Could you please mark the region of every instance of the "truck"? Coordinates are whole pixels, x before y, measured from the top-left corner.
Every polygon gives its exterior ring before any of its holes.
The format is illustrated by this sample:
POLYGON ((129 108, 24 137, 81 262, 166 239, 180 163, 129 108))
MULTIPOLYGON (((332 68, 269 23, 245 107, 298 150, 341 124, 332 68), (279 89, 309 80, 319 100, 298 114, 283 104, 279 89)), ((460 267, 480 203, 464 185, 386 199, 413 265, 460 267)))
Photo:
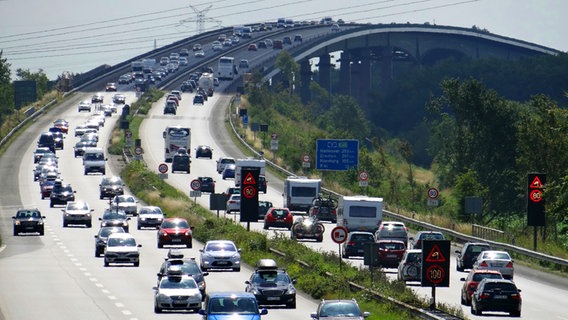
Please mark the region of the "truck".
POLYGON ((284 182, 283 199, 284 208, 285 207, 292 211, 299 211, 308 212, 313 202, 314 198, 318 197, 321 191, 321 179, 314 179, 303 176, 288 176, 284 182))
POLYGON ((205 72, 207 73, 202 73, 198 80, 198 87, 204 89, 208 96, 213 96, 214 88, 214 74, 210 73, 205 72))
POLYGON ((172 162, 175 155, 181 152, 186 153, 190 152, 191 144, 191 129, 188 127, 184 127, 177 125, 173 125, 171 126, 167 126, 163 132, 163 136, 165 145, 164 150, 164 157, 166 162, 172 162))
POLYGON ((382 222, 382 210, 383 198, 378 197, 358 196, 342 196, 339 200, 337 211, 337 226, 344 226, 349 232, 354 231, 363 231, 376 232, 379 228, 382 222))
POLYGON ((258 159, 248 158, 246 159, 237 159, 235 162, 235 186, 239 187, 240 186, 241 176, 241 171, 243 167, 256 167, 260 168, 259 178, 260 180, 260 177, 265 177, 266 173, 266 161, 261 159, 258 159))
POLYGON ((138 72, 142 73, 144 69, 144 64, 142 60, 136 60, 138 61, 133 61, 131 64, 131 71, 135 73, 138 72))

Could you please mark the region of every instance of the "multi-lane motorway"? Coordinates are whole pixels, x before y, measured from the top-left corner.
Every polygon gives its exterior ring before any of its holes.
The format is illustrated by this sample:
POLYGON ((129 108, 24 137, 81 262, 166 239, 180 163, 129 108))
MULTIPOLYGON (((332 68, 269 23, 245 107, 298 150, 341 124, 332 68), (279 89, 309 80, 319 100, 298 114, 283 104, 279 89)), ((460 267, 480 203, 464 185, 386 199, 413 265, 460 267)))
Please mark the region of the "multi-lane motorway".
MULTIPOLYGON (((168 250, 156 248, 156 231, 131 228, 131 232, 142 245, 140 267, 104 267, 102 259, 94 257, 94 235, 97 230, 97 220, 108 203, 98 198, 98 185, 101 175, 84 176, 80 159, 73 157, 72 147, 77 140, 72 134, 74 127, 84 121, 89 115, 77 112, 77 102, 91 97, 93 92, 83 92, 77 94, 30 126, 8 149, 0 160, 0 175, 3 179, 3 191, 0 200, 0 226, 4 247, 0 249, 0 319, 143 319, 170 318, 199 319, 200 315, 179 313, 158 315, 153 314, 153 287, 156 282, 156 273, 168 250), (50 208, 48 200, 41 200, 38 183, 33 181, 33 164, 32 155, 39 132, 46 130, 55 118, 64 118, 71 122, 71 130, 65 141, 65 149, 58 152, 62 178, 77 190, 77 198, 88 201, 95 209, 94 228, 62 228, 62 207, 50 208), (19 206, 37 206, 47 218, 45 236, 11 236, 11 217, 19 206)), ((163 160, 163 129, 166 125, 181 124, 192 127, 192 146, 206 143, 214 148, 213 160, 193 159, 191 174, 169 174, 168 182, 187 193, 190 181, 198 176, 211 176, 217 180, 216 192, 221 192, 234 182, 222 180, 215 170, 215 159, 223 155, 242 157, 225 130, 225 109, 231 96, 219 93, 228 83, 222 83, 214 97, 203 105, 192 106, 192 94, 184 94, 176 116, 162 114, 162 101, 158 102, 144 121, 140 133, 144 152, 144 159, 150 169, 156 169, 163 160)), ((546 275, 533 270, 518 267, 515 280, 523 291, 523 319, 568 319, 568 308, 563 303, 568 292, 568 286, 565 279, 546 275)), ((227 290, 243 290, 245 281, 253 269, 245 266, 240 272, 212 272, 206 278, 208 291, 227 290)), ((298 298, 297 309, 270 308, 267 319, 295 319, 308 318, 318 302, 301 294, 298 298)), ((459 278, 466 274, 452 271, 450 288, 438 289, 438 301, 459 308, 459 278)), ((282 183, 269 174, 268 193, 260 197, 282 205, 282 183)), ((266 60, 261 54, 272 54, 267 51, 249 52, 243 50, 232 54, 238 59, 247 57, 253 64, 266 60)), ((328 238, 332 225, 328 225, 324 243, 306 243, 317 250, 337 251, 337 245, 328 238)), ((100 141, 109 141, 112 124, 119 117, 115 114, 102 129, 100 141)), ((122 86, 118 89, 126 94, 128 104, 136 98, 131 87, 122 86)), ((183 250, 189 255, 197 257, 201 244, 194 242, 194 249, 183 250)), ((108 164, 107 175, 118 175, 118 167, 108 164)), ((429 297, 430 289, 414 287, 419 294, 429 297)), ((204 206, 208 206, 208 195, 197 199, 204 206)), ((261 231, 261 225, 252 223, 253 229, 261 231)), ((106 93, 105 100, 109 100, 113 93, 106 93)), ((463 308, 465 314, 469 314, 469 308, 463 308)), ((104 84, 100 84, 100 90, 104 90, 104 84)), ((361 260, 351 260, 356 264, 361 260)))

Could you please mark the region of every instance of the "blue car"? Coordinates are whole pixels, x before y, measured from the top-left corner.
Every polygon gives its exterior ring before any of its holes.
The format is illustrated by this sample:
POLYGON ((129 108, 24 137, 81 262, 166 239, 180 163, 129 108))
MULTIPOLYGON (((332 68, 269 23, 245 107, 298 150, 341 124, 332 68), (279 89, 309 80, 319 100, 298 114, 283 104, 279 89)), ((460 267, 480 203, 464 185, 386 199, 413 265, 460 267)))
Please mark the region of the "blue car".
POLYGON ((233 164, 232 164, 225 166, 225 167, 222 172, 222 179, 224 180, 230 178, 234 179, 235 178, 235 174, 236 166, 233 164))
POLYGON ((212 292, 207 295, 202 306, 204 307, 199 312, 205 320, 260 320, 262 315, 265 315, 269 312, 264 308, 260 310, 257 301, 253 293, 236 291, 237 292, 212 292))

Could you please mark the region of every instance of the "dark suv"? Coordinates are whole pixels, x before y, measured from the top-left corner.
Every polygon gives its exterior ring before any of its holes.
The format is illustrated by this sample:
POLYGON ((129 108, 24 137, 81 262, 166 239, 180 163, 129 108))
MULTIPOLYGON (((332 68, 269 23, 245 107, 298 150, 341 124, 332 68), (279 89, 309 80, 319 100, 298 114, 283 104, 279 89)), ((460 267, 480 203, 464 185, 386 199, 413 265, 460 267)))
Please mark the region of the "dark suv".
POLYGON ((412 241, 412 249, 422 249, 422 241, 425 240, 443 240, 445 239, 444 235, 440 232, 434 231, 418 231, 415 236, 408 239, 412 241))
POLYGON ((273 259, 261 259, 258 264, 258 266, 253 273, 249 280, 245 281, 246 286, 245 291, 254 294, 257 300, 259 305, 285 305, 289 308, 296 308, 296 290, 294 286, 296 279, 291 279, 284 268, 278 268, 273 259))
POLYGON ((215 181, 210 177, 200 177, 196 178, 201 182, 201 190, 202 192, 206 192, 215 193, 215 181))
POLYGON ((40 237, 44 235, 44 224, 43 220, 46 216, 42 216, 40 211, 37 209, 19 209, 16 214, 16 215, 12 217, 13 221, 13 235, 17 236, 21 233, 39 233, 40 237))
POLYGON ((370 316, 370 312, 366 311, 362 312, 356 300, 352 299, 353 300, 322 300, 319 304, 316 312, 311 313, 311 318, 314 319, 329 319, 327 318, 339 319, 362 320, 370 316))
POLYGON ((498 311, 509 312, 510 315, 514 317, 520 317, 521 313, 522 301, 520 293, 521 292, 511 280, 499 279, 493 279, 485 278, 479 282, 478 286, 472 297, 471 313, 475 315, 482 315, 483 311, 498 311))
MULTIPOLYGON (((199 265, 194 258, 183 258, 183 252, 179 255, 174 257, 168 256, 162 264, 160 270, 157 274, 158 278, 158 284, 162 277, 166 275, 168 270, 170 266, 179 266, 181 270, 182 274, 190 275, 194 278, 202 295, 202 299, 204 299, 206 295, 206 284, 204 278, 206 276, 210 273, 201 271, 199 265)), ((170 251, 174 251, 172 248, 170 251)), ((178 251, 182 250, 175 250, 178 251)))
POLYGON ((487 250, 491 250, 491 246, 487 243, 468 242, 463 245, 462 250, 456 250, 455 253, 457 254, 456 259, 456 271, 464 271, 464 269, 469 269, 473 268, 473 265, 476 260, 478 255, 482 252, 487 250))
POLYGON ((104 177, 99 185, 100 195, 100 199, 110 198, 114 198, 114 196, 119 195, 124 195, 124 184, 120 177, 114 177, 104 177))
POLYGON ((38 148, 42 148, 44 147, 49 148, 50 151, 54 153, 56 152, 55 139, 52 132, 43 132, 40 136, 37 142, 37 146, 38 148))
POLYGON ((72 188, 70 184, 64 184, 60 181, 55 181, 53 188, 50 195, 50 207, 54 207, 55 204, 61 205, 65 205, 69 202, 75 201, 75 192, 72 188))

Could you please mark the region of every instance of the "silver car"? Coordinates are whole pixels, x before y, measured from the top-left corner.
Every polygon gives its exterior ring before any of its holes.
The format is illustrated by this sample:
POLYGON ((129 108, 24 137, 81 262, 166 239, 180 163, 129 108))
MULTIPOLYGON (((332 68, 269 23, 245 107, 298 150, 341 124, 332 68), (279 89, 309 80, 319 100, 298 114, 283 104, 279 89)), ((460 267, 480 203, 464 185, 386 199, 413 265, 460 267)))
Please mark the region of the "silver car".
POLYGON ((130 233, 111 233, 108 237, 104 255, 104 266, 108 267, 110 263, 132 263, 136 267, 138 267, 140 262, 139 253, 139 248, 143 245, 137 244, 135 239, 130 233))
POLYGON ((484 251, 479 254, 476 261, 474 262, 473 269, 486 269, 499 271, 505 279, 513 279, 514 273, 514 266, 513 261, 510 255, 505 251, 487 250, 489 251, 484 251))
POLYGON ((202 304, 202 295, 194 278, 191 276, 173 273, 178 270, 168 270, 168 275, 160 280, 159 285, 153 288, 155 293, 154 298, 154 313, 160 313, 164 310, 192 310, 197 313, 201 308, 202 304))
POLYGON ((92 225, 92 213, 95 209, 91 209, 87 202, 81 201, 74 202, 68 202, 65 209, 62 209, 63 215, 63 227, 67 227, 69 225, 84 225, 89 229, 92 225))
POLYGON ((231 269, 234 271, 240 271, 241 267, 241 260, 240 251, 242 250, 237 248, 233 241, 227 240, 211 240, 206 243, 203 249, 200 249, 200 267, 202 271, 206 271, 210 269, 231 269))
POLYGON ((112 203, 112 205, 111 209, 115 211, 118 204, 118 209, 123 211, 128 215, 136 216, 138 214, 138 210, 137 205, 138 202, 133 196, 129 195, 118 195, 113 198, 112 203))
POLYGON ((406 251, 398 267, 398 271, 397 278, 400 281, 421 281, 422 254, 422 249, 412 249, 406 251))
POLYGON ((139 230, 144 227, 158 228, 164 220, 164 215, 160 207, 156 206, 142 206, 138 211, 137 225, 137 229, 139 230))

